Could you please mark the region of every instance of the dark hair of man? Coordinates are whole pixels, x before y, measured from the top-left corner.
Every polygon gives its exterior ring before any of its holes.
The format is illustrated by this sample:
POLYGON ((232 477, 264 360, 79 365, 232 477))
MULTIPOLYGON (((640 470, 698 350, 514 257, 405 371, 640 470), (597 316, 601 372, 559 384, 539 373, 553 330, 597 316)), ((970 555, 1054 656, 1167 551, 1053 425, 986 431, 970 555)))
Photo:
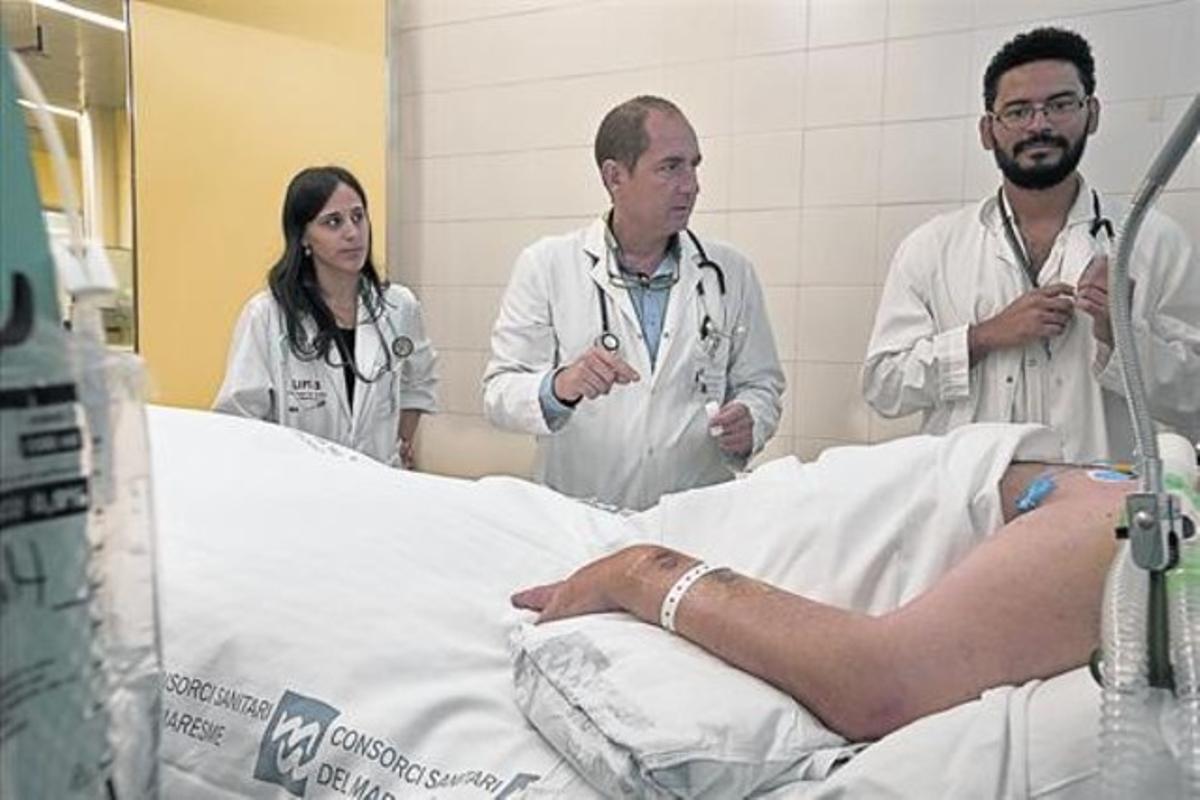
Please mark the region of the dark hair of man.
MULTIPOLYGON (((268 272, 268 285, 284 316, 288 344, 293 353, 302 360, 324 359, 330 363, 331 343, 337 335, 335 318, 321 294, 311 254, 306 252, 302 241, 306 227, 323 209, 339 184, 344 184, 354 190, 362 200, 364 212, 367 208, 367 199, 360 183, 349 171, 336 166, 306 168, 293 177, 287 188, 282 211, 282 225, 285 247, 283 254, 268 272), (316 322, 317 333, 310 340, 303 324, 306 317, 316 322)), ((371 241, 368 235, 365 262, 359 273, 359 297, 366 305, 373 320, 383 312, 385 284, 379 277, 371 259, 371 241)))
POLYGON ((643 95, 624 102, 610 110, 603 119, 596 134, 594 149, 596 163, 599 168, 608 160, 613 160, 632 170, 649 144, 649 138, 645 128, 645 120, 651 110, 683 116, 679 108, 673 103, 663 98, 649 95, 643 95))
POLYGON ((1085 95, 1090 96, 1095 92, 1095 65, 1089 44, 1083 37, 1072 31, 1051 27, 1042 27, 1020 34, 1006 44, 994 55, 985 72, 983 80, 983 95, 985 110, 993 110, 1001 77, 1010 70, 1032 62, 1048 60, 1066 61, 1074 65, 1084 88, 1085 95))

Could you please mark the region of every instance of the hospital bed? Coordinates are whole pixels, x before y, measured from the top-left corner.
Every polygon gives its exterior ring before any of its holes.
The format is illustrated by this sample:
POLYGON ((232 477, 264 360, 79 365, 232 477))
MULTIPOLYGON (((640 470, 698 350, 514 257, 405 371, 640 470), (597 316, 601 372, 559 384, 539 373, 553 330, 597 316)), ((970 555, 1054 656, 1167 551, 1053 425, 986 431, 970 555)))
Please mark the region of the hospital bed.
POLYGON ((359 798, 728 797, 1086 797, 1095 795, 1098 692, 1086 670, 985 693, 980 699, 920 720, 869 746, 844 742, 784 695, 670 634, 614 614, 537 626, 508 604, 512 590, 558 578, 600 554, 636 541, 660 542, 830 602, 878 613, 917 594, 1000 523, 996 481, 1012 458, 1054 458, 1056 447, 1045 430, 1030 426, 971 426, 941 439, 917 437, 884 445, 833 449, 809 465, 788 457, 765 465, 743 480, 668 497, 650 511, 623 517, 511 477, 471 481, 397 471, 304 433, 243 419, 168 408, 148 409, 157 522, 163 659, 163 794, 167 797, 359 798))

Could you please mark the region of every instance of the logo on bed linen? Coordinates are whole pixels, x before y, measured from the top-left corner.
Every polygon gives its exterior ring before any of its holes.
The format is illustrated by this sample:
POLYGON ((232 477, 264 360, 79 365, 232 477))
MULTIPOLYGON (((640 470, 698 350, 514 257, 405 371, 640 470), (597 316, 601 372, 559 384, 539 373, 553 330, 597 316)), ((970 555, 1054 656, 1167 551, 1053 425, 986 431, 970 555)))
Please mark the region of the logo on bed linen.
POLYGON ((253 775, 255 779, 280 785, 295 797, 303 797, 314 766, 314 760, 328 727, 341 714, 339 710, 321 701, 286 690, 277 705, 275 712, 263 735, 253 775))

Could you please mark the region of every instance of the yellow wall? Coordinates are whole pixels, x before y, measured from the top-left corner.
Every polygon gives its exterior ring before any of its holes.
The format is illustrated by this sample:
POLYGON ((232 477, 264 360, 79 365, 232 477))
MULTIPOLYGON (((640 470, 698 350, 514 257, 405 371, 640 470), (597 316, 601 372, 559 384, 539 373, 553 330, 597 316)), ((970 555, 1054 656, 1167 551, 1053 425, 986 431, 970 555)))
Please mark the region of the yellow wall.
MULTIPOLYGON (((30 157, 43 209, 63 210, 65 205, 49 152, 39 147, 31 139, 30 157)), ((82 188, 80 164, 77 158, 68 155, 71 176, 74 182, 77 196, 82 198, 82 188)))
POLYGON ((149 367, 154 402, 207 408, 220 384, 231 331, 243 301, 265 284, 265 272, 282 248, 279 215, 285 184, 302 166, 340 163, 360 177, 372 207, 376 264, 384 253, 387 117, 386 0, 301 0, 214 3, 210 0, 133 0, 131 6, 139 345, 149 367))

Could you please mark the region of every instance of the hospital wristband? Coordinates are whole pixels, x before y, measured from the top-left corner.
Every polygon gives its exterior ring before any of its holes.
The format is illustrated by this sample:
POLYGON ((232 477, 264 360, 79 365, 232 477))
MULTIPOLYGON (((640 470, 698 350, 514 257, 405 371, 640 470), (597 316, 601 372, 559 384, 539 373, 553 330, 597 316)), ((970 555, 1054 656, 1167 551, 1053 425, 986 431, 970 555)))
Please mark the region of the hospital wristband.
POLYGON ((676 632, 675 618, 680 604, 684 596, 696 581, 712 572, 725 569, 725 567, 700 562, 681 575, 664 596, 660 609, 659 619, 661 627, 672 633, 676 632))

